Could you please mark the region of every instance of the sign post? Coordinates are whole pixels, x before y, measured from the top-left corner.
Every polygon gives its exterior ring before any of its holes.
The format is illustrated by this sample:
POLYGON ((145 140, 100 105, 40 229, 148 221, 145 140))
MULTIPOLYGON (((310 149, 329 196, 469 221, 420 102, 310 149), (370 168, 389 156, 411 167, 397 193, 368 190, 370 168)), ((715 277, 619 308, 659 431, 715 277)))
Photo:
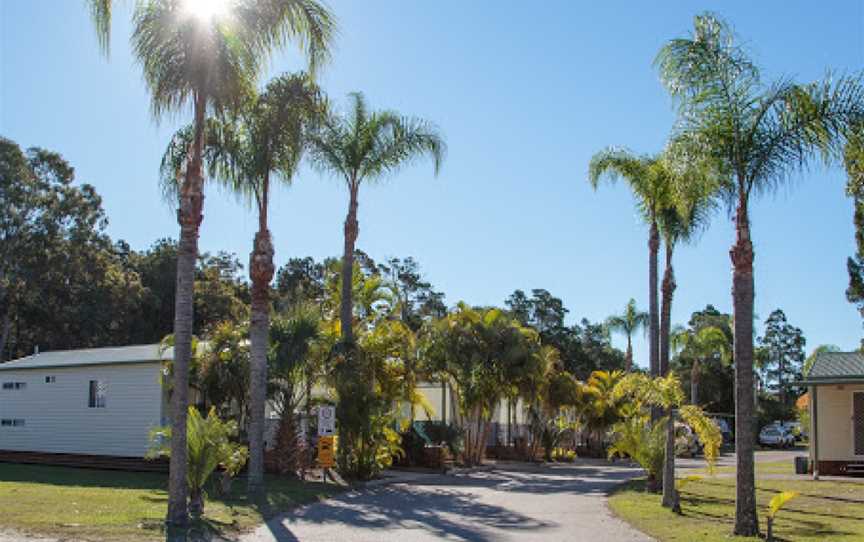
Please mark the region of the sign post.
POLYGON ((322 406, 318 408, 318 453, 317 457, 319 465, 323 468, 322 477, 325 484, 330 470, 335 466, 335 406, 322 406))

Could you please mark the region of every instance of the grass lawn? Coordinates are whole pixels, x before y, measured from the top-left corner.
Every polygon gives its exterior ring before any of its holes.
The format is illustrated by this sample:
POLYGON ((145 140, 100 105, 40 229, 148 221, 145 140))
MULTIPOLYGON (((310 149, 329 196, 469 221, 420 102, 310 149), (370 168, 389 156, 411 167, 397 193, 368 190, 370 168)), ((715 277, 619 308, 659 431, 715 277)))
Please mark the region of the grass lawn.
MULTIPOLYGON (((688 483, 681 493, 682 516, 675 514, 660 506, 661 496, 644 492, 644 481, 635 481, 622 487, 610 497, 609 504, 614 513, 635 527, 662 542, 689 542, 695 540, 713 542, 752 539, 731 537, 734 519, 735 479, 719 477, 688 483)), ((864 483, 831 481, 756 480, 761 533, 765 533, 765 512, 769 499, 781 491, 791 490, 800 492, 799 497, 787 504, 775 520, 774 533, 778 540, 850 542, 864 540, 864 483)))
MULTIPOLYGON (((792 475, 794 472, 794 463, 790 460, 767 462, 760 461, 755 463, 755 468, 757 476, 767 474, 785 474, 792 475)), ((701 469, 687 469, 685 472, 683 469, 678 472, 678 476, 682 477, 687 475, 710 476, 706 467, 701 469)), ((719 475, 735 474, 735 466, 714 467, 713 473, 719 475)))
MULTIPOLYGON (((135 473, 0 463, 0 529, 7 528, 29 533, 96 541, 114 541, 165 540, 162 526, 167 506, 167 474, 135 473)), ((251 528, 271 516, 297 505, 321 499, 338 491, 336 486, 270 477, 267 481, 267 492, 259 501, 252 502, 244 496, 243 480, 237 480, 230 496, 206 501, 204 523, 197 528, 231 534, 251 528)))

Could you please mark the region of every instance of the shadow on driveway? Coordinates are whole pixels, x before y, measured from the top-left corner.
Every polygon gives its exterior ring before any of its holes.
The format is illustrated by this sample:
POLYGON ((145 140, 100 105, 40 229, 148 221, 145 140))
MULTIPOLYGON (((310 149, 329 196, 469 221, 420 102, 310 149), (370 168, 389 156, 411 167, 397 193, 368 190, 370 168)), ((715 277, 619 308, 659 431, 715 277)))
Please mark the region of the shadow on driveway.
POLYGON ((498 540, 503 535, 517 538, 529 534, 534 538, 564 527, 548 515, 536 496, 553 499, 560 503, 572 500, 572 495, 578 494, 600 500, 621 482, 641 472, 634 468, 582 465, 509 467, 453 476, 429 475, 372 489, 349 492, 269 521, 265 526, 269 533, 261 533, 245 540, 254 541, 275 540, 282 542, 312 539, 340 541, 395 539, 401 540, 430 539, 457 539, 483 541, 498 540))

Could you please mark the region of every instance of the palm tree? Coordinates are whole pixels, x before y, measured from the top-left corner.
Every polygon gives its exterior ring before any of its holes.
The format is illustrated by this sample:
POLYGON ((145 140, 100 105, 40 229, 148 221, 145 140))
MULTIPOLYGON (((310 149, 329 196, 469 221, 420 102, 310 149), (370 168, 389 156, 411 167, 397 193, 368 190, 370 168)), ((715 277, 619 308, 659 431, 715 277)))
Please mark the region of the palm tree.
POLYGON ((648 313, 638 310, 635 299, 631 298, 627 304, 623 313, 611 316, 606 321, 606 326, 611 331, 616 331, 625 334, 627 339, 626 362, 625 371, 629 372, 632 368, 633 361, 632 342, 632 335, 640 329, 644 329, 648 323, 649 317, 648 313))
POLYGON ((99 46, 103 53, 107 56, 110 49, 110 35, 112 15, 113 0, 88 0, 91 17, 99 46))
POLYGON ((310 136, 310 153, 313 163, 318 169, 328 171, 338 176, 345 182, 349 192, 349 205, 344 227, 344 248, 342 262, 341 300, 340 311, 341 334, 343 345, 350 349, 354 344, 352 321, 353 308, 352 279, 355 245, 359 232, 357 216, 359 188, 364 181, 373 181, 426 154, 433 159, 436 176, 439 171, 446 149, 445 143, 435 127, 422 120, 404 117, 393 111, 369 111, 364 96, 360 93, 351 93, 350 98, 350 111, 344 116, 329 114, 315 133, 310 136))
POLYGON ((602 178, 608 178, 612 181, 622 178, 626 180, 637 200, 637 204, 649 228, 649 345, 650 371, 653 376, 659 376, 659 322, 658 289, 659 215, 668 206, 671 183, 669 177, 670 173, 664 161, 657 157, 637 156, 626 150, 609 148, 594 155, 589 165, 589 182, 596 190, 602 178))
POLYGON ((261 95, 250 100, 233 129, 221 131, 232 134, 222 140, 222 149, 215 153, 217 175, 233 190, 255 206, 258 216, 258 230, 255 236, 249 267, 252 285, 250 324, 251 359, 249 437, 250 451, 248 481, 250 492, 257 492, 263 489, 263 476, 265 408, 267 384, 267 354, 269 350, 270 284, 274 274, 274 250, 268 224, 271 181, 273 177, 285 183, 290 184, 300 161, 305 144, 305 135, 319 108, 319 91, 307 74, 282 75, 271 81, 261 95))
POLYGON ((724 363, 731 363, 732 355, 732 348, 730 337, 719 327, 710 325, 696 330, 683 329, 673 330, 671 338, 672 349, 692 357, 692 364, 690 370, 690 404, 699 406, 699 397, 698 388, 703 366, 710 360, 716 358, 719 354, 720 360, 724 363))
POLYGON ((212 9, 195 12, 188 0, 149 0, 137 4, 133 17, 132 45, 151 93, 151 109, 156 118, 191 105, 194 112, 193 135, 184 171, 177 173, 179 198, 178 221, 180 225, 175 312, 175 377, 172 410, 173 435, 169 482, 168 523, 182 527, 188 523, 186 472, 186 424, 188 399, 187 368, 191 352, 191 336, 193 320, 193 284, 203 203, 203 182, 202 167, 205 121, 208 110, 219 112, 237 107, 250 92, 270 52, 290 39, 299 41, 313 68, 325 58, 334 27, 331 13, 315 0, 228 0, 207 5, 212 9))
POLYGON ((767 85, 760 80, 759 71, 736 41, 733 32, 725 22, 709 14, 696 16, 693 36, 671 40, 661 49, 656 60, 664 84, 679 104, 681 113, 677 132, 724 173, 718 184, 718 194, 735 207, 736 240, 730 251, 733 270, 734 355, 736 374, 736 444, 737 466, 735 535, 751 536, 758 533, 754 474, 753 303, 754 296, 753 263, 754 256, 748 211, 751 194, 770 192, 803 168, 815 157, 834 158, 841 154, 843 137, 863 111, 864 93, 859 77, 843 77, 802 85, 785 78, 767 85))
MULTIPOLYGON (((708 172, 694 169, 692 160, 683 166, 687 170, 678 172, 672 177, 674 183, 672 189, 670 204, 658 215, 658 224, 665 248, 665 265, 661 288, 660 334, 659 350, 660 358, 659 362, 661 375, 665 376, 668 372, 670 356, 671 311, 674 292, 677 286, 674 273, 673 258, 675 248, 681 242, 693 242, 698 234, 705 229, 715 208, 715 203, 712 192, 707 189, 706 183, 701 181, 708 172)), ((668 165, 669 169, 676 169, 676 165, 668 165)))

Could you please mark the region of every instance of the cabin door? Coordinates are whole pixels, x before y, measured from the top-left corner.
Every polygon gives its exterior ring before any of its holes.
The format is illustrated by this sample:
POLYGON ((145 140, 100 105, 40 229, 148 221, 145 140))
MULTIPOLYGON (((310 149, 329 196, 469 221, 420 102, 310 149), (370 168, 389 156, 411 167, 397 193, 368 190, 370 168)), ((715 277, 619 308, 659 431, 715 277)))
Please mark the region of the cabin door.
POLYGON ((853 447, 855 455, 864 456, 864 392, 854 392, 852 396, 853 447))

